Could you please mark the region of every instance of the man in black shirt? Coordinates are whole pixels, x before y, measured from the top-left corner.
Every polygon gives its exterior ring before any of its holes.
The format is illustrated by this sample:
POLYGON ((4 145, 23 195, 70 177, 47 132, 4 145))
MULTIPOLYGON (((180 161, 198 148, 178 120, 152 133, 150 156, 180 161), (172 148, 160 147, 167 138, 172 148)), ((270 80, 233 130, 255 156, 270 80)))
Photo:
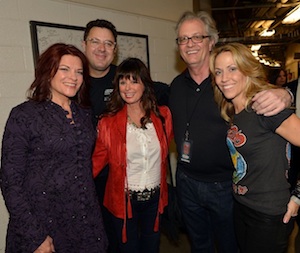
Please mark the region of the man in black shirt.
POLYGON ((97 19, 88 23, 85 29, 83 46, 85 54, 89 61, 90 73, 91 80, 90 95, 94 118, 94 125, 97 126, 98 118, 105 110, 106 104, 113 89, 113 85, 112 82, 115 74, 116 66, 112 64, 112 63, 117 52, 117 32, 115 26, 110 22, 106 20, 101 20, 97 19))
MULTIPOLYGON (((113 90, 113 84, 112 84, 116 69, 116 66, 112 64, 117 51, 117 32, 115 27, 110 21, 97 19, 89 22, 86 26, 84 34, 83 48, 86 56, 89 60, 90 80, 90 97, 93 114, 93 123, 96 129, 99 116, 103 113, 106 107, 106 103, 109 99, 110 94, 113 90)), ((109 243, 108 252, 114 253, 118 253, 117 244, 118 246, 116 234, 111 222, 111 215, 110 213, 103 204, 104 193, 108 174, 108 167, 107 165, 95 179, 96 190, 98 195, 103 217, 104 224, 109 243)))

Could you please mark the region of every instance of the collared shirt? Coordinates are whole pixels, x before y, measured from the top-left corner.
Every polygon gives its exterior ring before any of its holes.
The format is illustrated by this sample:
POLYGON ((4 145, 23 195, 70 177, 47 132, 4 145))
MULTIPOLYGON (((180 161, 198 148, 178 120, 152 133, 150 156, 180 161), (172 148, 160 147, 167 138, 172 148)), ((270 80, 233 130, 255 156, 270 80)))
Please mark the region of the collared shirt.
POLYGON ((231 180, 234 169, 230 157, 228 149, 226 145, 226 135, 228 128, 226 122, 221 118, 220 111, 214 99, 214 95, 210 76, 199 85, 194 81, 187 70, 174 79, 171 85, 171 89, 169 101, 169 106, 172 114, 173 120, 174 135, 178 153, 180 154, 187 127, 187 122, 189 122, 189 139, 191 143, 190 155, 191 159, 190 163, 185 162, 178 159, 177 167, 190 177, 201 182, 206 182, 227 181, 231 180))

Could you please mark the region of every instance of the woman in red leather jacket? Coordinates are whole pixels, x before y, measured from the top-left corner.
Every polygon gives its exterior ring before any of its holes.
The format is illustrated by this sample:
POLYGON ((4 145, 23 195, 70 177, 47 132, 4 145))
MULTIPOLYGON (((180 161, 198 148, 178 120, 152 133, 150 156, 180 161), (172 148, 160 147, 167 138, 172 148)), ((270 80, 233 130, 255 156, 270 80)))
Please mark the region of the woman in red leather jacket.
POLYGON ((166 177, 167 158, 169 143, 172 136, 172 120, 170 110, 165 106, 157 106, 153 86, 149 71, 142 61, 136 58, 128 58, 118 66, 114 80, 114 90, 108 103, 107 112, 103 115, 98 124, 98 136, 93 156, 93 174, 95 178, 107 162, 109 166, 109 172, 104 199, 104 206, 113 214, 113 224, 116 230, 119 241, 120 252, 141 253, 154 253, 159 251, 159 219, 168 201, 166 177))

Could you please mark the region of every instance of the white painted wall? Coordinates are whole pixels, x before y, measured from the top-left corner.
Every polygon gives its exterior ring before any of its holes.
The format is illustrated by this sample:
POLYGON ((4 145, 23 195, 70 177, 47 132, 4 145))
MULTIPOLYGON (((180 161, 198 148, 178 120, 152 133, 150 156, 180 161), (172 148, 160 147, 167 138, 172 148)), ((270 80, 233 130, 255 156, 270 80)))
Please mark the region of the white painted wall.
MULTIPOLYGON (((174 14, 172 19, 164 17, 159 18, 154 15, 151 18, 151 13, 155 13, 155 8, 151 7, 151 11, 146 16, 148 5, 145 3, 150 3, 157 8, 157 13, 161 13, 161 7, 171 13, 180 13, 186 10, 192 10, 192 0, 177 1, 163 0, 138 0, 140 7, 135 9, 136 13, 131 13, 117 10, 115 9, 124 10, 127 5, 127 0, 119 0, 119 4, 116 5, 117 0, 110 0, 113 6, 109 8, 109 1, 104 1, 106 9, 99 7, 57 0, 0 0, 0 94, 0 140, 2 140, 3 130, 9 113, 12 107, 24 101, 26 91, 33 80, 34 74, 34 67, 29 22, 31 20, 56 23, 79 26, 85 26, 88 21, 98 18, 108 19, 116 26, 118 31, 135 33, 149 35, 149 41, 150 67, 153 80, 162 81, 168 83, 178 74, 182 65, 178 64, 178 57, 176 53, 174 26, 175 28, 174 14), (139 8, 144 15, 136 14, 139 8)), ((4 253, 6 230, 8 219, 8 214, 1 194, 0 199, 0 253, 4 253)), ((135 1, 129 0, 131 4, 135 1)), ((167 12, 165 16, 170 16, 167 12)))
MULTIPOLYGON (((66 1, 78 3, 82 3, 86 5, 90 5, 109 9, 118 10, 122 10, 123 12, 134 13, 140 15, 162 19, 173 21, 177 21, 180 16, 184 10, 192 10, 193 2, 192 0, 124 0, 65 0, 66 1)), ((204 2, 209 2, 206 0, 201 0, 201 8, 204 2)))

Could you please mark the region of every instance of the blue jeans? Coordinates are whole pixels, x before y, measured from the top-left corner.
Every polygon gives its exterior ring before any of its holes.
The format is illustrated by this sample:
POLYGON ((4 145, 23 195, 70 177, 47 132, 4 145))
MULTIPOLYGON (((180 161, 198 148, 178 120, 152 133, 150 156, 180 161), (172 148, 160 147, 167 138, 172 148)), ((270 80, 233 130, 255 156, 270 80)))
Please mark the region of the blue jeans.
POLYGON ((183 217, 189 237, 191 241, 191 253, 214 253, 216 249, 220 253, 234 253, 238 252, 234 229, 233 216, 233 206, 232 181, 220 182, 200 182, 189 177, 179 169, 176 175, 176 184, 183 217))
POLYGON ((126 228, 127 236, 127 242, 122 244, 122 236, 123 220, 113 216, 113 224, 117 232, 118 239, 119 243, 119 248, 121 253, 159 253, 160 232, 155 232, 154 229, 155 220, 158 212, 159 190, 151 199, 147 201, 143 201, 131 200, 132 208, 132 218, 130 219, 127 218, 126 228))
POLYGON ((238 243, 240 247, 241 253, 264 253, 268 252, 277 253, 285 253, 287 249, 288 245, 288 239, 291 232, 293 228, 294 220, 292 218, 288 224, 283 224, 283 218, 284 214, 280 215, 268 215, 254 210, 248 207, 237 202, 235 202, 234 209, 234 218, 237 235, 238 243))

